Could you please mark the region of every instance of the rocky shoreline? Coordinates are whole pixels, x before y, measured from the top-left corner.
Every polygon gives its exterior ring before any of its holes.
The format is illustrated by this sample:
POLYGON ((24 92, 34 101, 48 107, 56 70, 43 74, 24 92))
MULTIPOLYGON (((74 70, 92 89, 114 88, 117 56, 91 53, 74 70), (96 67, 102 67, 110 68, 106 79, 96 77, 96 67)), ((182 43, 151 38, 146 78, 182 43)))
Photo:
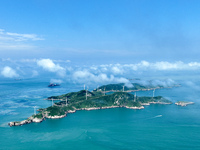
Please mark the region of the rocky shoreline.
POLYGON ((184 107, 182 106, 186 106, 190 104, 194 104, 194 102, 187 102, 183 101, 179 101, 174 104, 184 107))
POLYGON ((15 126, 21 126, 25 124, 34 123, 32 122, 38 123, 42 122, 45 118, 46 117, 40 118, 33 118, 32 116, 30 117, 26 120, 21 121, 9 122, 8 124, 10 127, 15 126))
POLYGON ((42 121, 46 119, 44 118, 53 119, 57 119, 66 117, 68 113, 74 113, 79 110, 85 110, 89 111, 91 110, 106 109, 115 108, 124 107, 130 109, 144 109, 144 106, 136 107, 120 106, 108 106, 104 107, 96 107, 86 108, 71 110, 67 111, 64 115, 57 116, 59 115, 51 116, 45 115, 41 118, 35 118, 32 116, 27 119, 22 121, 18 121, 10 122, 8 124, 10 127, 15 126, 21 126, 27 124, 34 123, 32 122, 38 123, 42 122, 42 121))

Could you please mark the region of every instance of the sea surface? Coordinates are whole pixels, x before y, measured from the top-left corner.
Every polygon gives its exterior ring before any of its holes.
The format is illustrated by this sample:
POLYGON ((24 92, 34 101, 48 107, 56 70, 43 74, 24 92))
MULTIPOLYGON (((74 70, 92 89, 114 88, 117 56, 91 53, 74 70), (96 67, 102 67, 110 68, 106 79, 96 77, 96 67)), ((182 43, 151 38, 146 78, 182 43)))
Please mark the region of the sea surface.
MULTIPOLYGON (((43 108, 51 106, 51 101, 43 100, 49 96, 62 94, 83 89, 83 85, 72 83, 62 83, 60 87, 52 88, 48 88, 49 80, 38 79, 34 79, 12 80, 12 79, 0 81, 0 149, 21 149, 19 150, 27 149, 32 150, 37 149, 65 149, 110 150, 114 149, 133 150, 167 150, 171 149, 176 150, 200 150, 200 92, 198 88, 200 85, 196 80, 194 88, 185 84, 180 79, 181 87, 161 89, 155 91, 155 96, 161 95, 169 99, 174 103, 179 100, 192 101, 196 103, 185 107, 177 106, 175 104, 165 105, 153 104, 149 106, 145 106, 145 109, 139 110, 135 110, 123 108, 116 108, 100 110, 82 111, 77 111, 76 113, 67 115, 67 117, 60 119, 47 119, 41 123, 34 123, 22 126, 12 127, 7 126, 9 121, 20 121, 29 117, 34 113, 34 105, 38 108, 43 108)), ((138 96, 152 96, 152 91, 142 91, 137 93, 138 96)))

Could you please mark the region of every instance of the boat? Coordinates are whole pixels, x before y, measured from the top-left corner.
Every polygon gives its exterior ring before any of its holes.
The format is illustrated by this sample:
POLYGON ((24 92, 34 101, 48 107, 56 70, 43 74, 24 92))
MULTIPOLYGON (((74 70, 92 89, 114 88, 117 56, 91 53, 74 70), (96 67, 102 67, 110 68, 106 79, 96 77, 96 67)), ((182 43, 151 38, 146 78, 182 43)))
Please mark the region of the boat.
POLYGON ((51 83, 47 86, 50 87, 60 86, 60 84, 57 84, 51 83))

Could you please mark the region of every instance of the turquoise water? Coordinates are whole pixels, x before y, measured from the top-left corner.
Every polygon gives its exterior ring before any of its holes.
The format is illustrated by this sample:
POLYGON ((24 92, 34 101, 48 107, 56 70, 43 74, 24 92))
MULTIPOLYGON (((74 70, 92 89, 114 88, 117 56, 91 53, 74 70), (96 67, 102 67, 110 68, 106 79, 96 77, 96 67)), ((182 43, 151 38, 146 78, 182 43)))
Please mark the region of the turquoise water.
MULTIPOLYGON (((1 110, 0 115, 0 149, 94 149, 98 150, 109 149, 140 149, 149 150, 172 149, 177 150, 200 149, 200 116, 199 118, 200 108, 198 92, 184 85, 178 88, 156 90, 156 95, 162 95, 168 98, 174 102, 178 100, 190 100, 195 102, 195 104, 182 107, 174 105, 160 105, 156 104, 147 106, 142 110, 136 110, 121 108, 107 109, 103 110, 79 111, 73 114, 69 114, 66 118, 51 120, 53 119, 48 119, 40 123, 34 123, 17 127, 8 127, 6 122, 25 119, 33 113, 33 106, 43 107, 47 107, 51 105, 51 102, 42 99, 52 95, 57 95, 72 91, 77 91, 81 89, 81 85, 65 83, 64 82, 60 88, 47 88, 48 82, 44 82, 36 79, 34 80, 23 80, 18 82, 14 81, 5 81, 0 84, 1 91, 0 92, 0 106, 1 110)), ((140 92, 137 92, 137 95, 144 96, 144 95, 149 96, 153 93, 150 91, 144 91, 140 92)))

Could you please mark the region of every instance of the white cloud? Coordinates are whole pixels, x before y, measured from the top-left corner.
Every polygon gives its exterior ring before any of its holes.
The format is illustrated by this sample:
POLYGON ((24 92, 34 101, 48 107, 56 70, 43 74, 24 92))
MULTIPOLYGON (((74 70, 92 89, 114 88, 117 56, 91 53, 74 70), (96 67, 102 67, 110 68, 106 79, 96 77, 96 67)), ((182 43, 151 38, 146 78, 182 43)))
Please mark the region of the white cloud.
POLYGON ((122 67, 121 69, 117 66, 115 66, 111 68, 111 71, 115 74, 122 74, 123 72, 122 67))
MULTIPOLYGON (((162 62, 150 63, 149 64, 147 68, 149 69, 156 70, 187 70, 200 69, 200 63, 196 62, 185 63, 181 61, 178 61, 173 63, 165 61, 160 61, 162 62)), ((140 69, 143 69, 144 65, 142 65, 140 69)))
POLYGON ((90 69, 93 70, 98 70, 98 67, 94 66, 91 66, 90 69))
POLYGON ((153 63, 151 63, 147 61, 141 61, 141 62, 133 64, 126 64, 124 65, 118 64, 100 65, 99 67, 103 72, 110 71, 114 74, 123 74, 127 72, 127 71, 131 71, 150 70, 168 71, 175 70, 196 70, 200 69, 200 62, 195 62, 185 63, 181 61, 173 62, 162 61, 153 63))
POLYGON ((36 47, 30 44, 29 42, 29 44, 26 42, 35 41, 44 40, 44 38, 42 38, 35 34, 23 34, 10 32, 6 32, 4 31, 6 30, 0 29, 0 50, 6 50, 10 49, 15 50, 17 49, 18 50, 31 49, 36 47))
POLYGON ((66 75, 66 71, 65 68, 61 67, 59 64, 55 64, 51 59, 42 59, 37 61, 37 65, 50 72, 54 72, 58 74, 59 76, 64 77, 66 75))
POLYGON ((183 62, 179 61, 174 63, 170 63, 165 61, 161 61, 161 62, 152 63, 150 67, 155 68, 157 70, 176 70, 189 69, 188 66, 188 64, 184 64, 183 62))
POLYGON ((15 70, 8 66, 6 66, 6 68, 5 66, 1 72, 1 74, 5 77, 9 78, 18 77, 19 76, 16 72, 15 70))
POLYGON ((5 30, 1 29, 0 30, 0 40, 11 41, 24 41, 31 40, 33 41, 44 40, 43 38, 39 37, 37 36, 39 35, 33 34, 24 34, 9 32, 5 32, 5 30))
POLYGON ((158 86, 169 87, 174 85, 177 83, 175 81, 171 79, 166 79, 168 80, 154 80, 150 83, 154 86, 158 86))
POLYGON ((96 75, 86 70, 82 70, 84 71, 77 71, 73 73, 73 79, 78 82, 85 83, 83 82, 88 82, 103 83, 126 83, 128 87, 130 84, 128 83, 130 83, 128 79, 121 77, 116 77, 113 75, 108 76, 107 74, 103 73, 98 74, 96 75))
POLYGON ((154 86, 154 87, 158 86, 169 87, 173 86, 177 84, 174 80, 170 79, 161 80, 155 79, 157 80, 143 80, 135 81, 138 83, 144 86, 154 86))
POLYGON ((3 50, 27 50, 36 48, 37 47, 30 44, 19 43, 11 42, 4 43, 0 42, 0 51, 3 50))
POLYGON ((187 64, 190 66, 188 67, 198 68, 196 69, 200 68, 200 63, 198 62, 191 62, 187 64))

